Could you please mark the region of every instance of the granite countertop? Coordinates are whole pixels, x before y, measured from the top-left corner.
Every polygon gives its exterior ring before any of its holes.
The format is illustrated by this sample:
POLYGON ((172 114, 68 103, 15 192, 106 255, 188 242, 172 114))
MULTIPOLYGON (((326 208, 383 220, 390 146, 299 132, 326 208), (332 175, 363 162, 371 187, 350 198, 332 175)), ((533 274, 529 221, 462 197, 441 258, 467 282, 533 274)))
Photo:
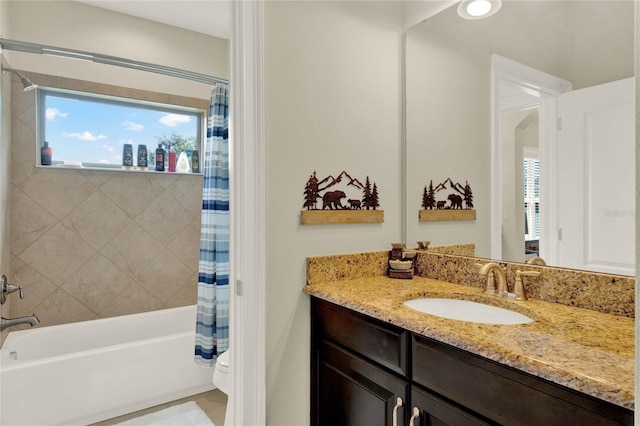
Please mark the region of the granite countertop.
POLYGON ((316 283, 304 286, 304 292, 311 295, 448 344, 595 397, 632 410, 634 406, 634 319, 532 299, 522 303, 483 294, 482 289, 416 276, 412 280, 390 279, 386 275, 337 281, 316 283), (518 325, 495 325, 474 323, 441 318, 416 311, 403 305, 404 301, 422 296, 464 298, 514 310, 533 318, 535 322, 518 325))

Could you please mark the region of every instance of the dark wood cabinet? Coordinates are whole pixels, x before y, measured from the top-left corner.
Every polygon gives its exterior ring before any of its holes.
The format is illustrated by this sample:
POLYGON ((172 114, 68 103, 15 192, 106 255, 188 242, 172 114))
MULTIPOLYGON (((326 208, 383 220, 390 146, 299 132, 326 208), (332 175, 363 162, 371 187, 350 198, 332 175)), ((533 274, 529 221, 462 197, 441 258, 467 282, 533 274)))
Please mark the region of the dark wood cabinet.
POLYGON ((312 336, 311 378, 312 388, 312 425, 392 426, 396 416, 398 426, 408 424, 406 418, 406 406, 410 390, 408 375, 408 332, 400 328, 376 322, 365 316, 329 303, 313 299, 312 336), (403 405, 397 407, 399 397, 403 405))
POLYGON ((315 426, 350 425, 391 426, 396 415, 398 426, 409 425, 412 417, 414 426, 467 425, 563 425, 633 425, 633 415, 631 411, 470 353, 325 301, 312 297, 311 310, 312 337, 311 348, 311 424, 315 426), (396 407, 399 397, 402 401, 402 407, 396 407))
POLYGON ((462 407, 455 405, 449 401, 445 400, 426 390, 417 386, 413 386, 411 396, 411 408, 409 416, 414 416, 417 408, 417 416, 414 422, 414 426, 474 426, 495 424, 482 419, 462 407))
POLYGON ((470 353, 422 336, 412 335, 412 378, 415 383, 463 406, 500 424, 519 426, 540 425, 587 425, 591 426, 633 424, 633 413, 617 406, 470 353))
POLYGON ((328 341, 324 340, 320 344, 318 355, 318 389, 317 424, 321 425, 380 426, 392 426, 395 415, 398 425, 406 425, 404 404, 407 399, 410 389, 408 380, 374 365, 328 341), (394 409, 398 398, 402 400, 403 406, 394 409))

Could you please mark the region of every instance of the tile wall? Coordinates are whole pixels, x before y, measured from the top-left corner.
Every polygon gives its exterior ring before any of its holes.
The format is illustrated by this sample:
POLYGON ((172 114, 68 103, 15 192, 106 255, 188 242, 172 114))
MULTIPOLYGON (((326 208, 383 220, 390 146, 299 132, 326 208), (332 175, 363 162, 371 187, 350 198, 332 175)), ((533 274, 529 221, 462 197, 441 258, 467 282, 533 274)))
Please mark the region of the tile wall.
MULTIPOLYGON (((36 314, 44 326, 108 317, 192 304, 196 302, 202 188, 203 176, 136 172, 76 170, 36 167, 35 92, 23 92, 19 81, 14 80, 12 86, 11 276, 13 281, 24 286, 25 300, 11 300, 6 317, 36 314)), ((90 87, 92 92, 154 100, 206 109, 209 101, 167 95, 30 73, 26 73, 36 84, 82 90, 90 87)))

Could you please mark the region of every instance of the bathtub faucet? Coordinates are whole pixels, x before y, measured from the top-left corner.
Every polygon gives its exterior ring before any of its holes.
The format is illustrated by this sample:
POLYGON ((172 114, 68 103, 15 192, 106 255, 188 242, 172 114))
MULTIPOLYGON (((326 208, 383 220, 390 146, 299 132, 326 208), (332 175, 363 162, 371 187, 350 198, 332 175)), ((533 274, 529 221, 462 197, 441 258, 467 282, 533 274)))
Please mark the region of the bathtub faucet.
POLYGON ((2 316, 0 323, 0 332, 7 328, 13 326, 24 324, 29 324, 32 326, 38 325, 40 322, 38 318, 34 315, 28 316, 12 319, 7 319, 2 316))

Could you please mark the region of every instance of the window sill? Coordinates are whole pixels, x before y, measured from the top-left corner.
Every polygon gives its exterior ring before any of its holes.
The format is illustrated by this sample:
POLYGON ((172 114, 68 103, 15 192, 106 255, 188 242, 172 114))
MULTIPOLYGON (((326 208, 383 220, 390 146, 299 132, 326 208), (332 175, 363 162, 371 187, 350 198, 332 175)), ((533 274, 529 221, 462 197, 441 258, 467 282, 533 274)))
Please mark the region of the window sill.
POLYGON ((128 169, 101 167, 79 166, 71 166, 60 164, 55 164, 50 166, 36 165, 36 168, 43 169, 63 170, 82 171, 93 171, 116 172, 135 173, 139 174, 141 173, 161 175, 162 174, 170 175, 193 176, 203 176, 203 172, 195 173, 191 173, 173 172, 149 170, 128 169))

